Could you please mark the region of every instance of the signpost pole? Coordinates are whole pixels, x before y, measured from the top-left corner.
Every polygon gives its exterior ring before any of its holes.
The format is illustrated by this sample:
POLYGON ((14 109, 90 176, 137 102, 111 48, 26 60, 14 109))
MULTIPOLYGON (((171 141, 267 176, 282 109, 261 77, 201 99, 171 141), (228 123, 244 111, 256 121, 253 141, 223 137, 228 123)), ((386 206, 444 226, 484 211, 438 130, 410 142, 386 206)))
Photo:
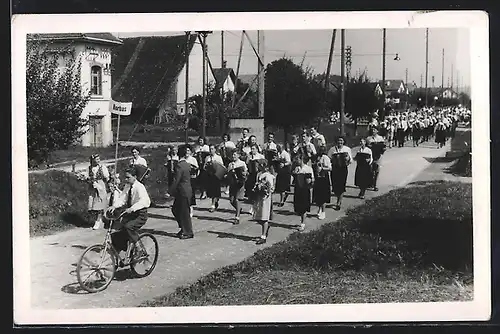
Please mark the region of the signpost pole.
POLYGON ((119 114, 118 113, 117 128, 116 140, 115 157, 114 171, 115 175, 117 172, 117 168, 118 150, 119 135, 120 125, 120 119, 121 115, 119 114))

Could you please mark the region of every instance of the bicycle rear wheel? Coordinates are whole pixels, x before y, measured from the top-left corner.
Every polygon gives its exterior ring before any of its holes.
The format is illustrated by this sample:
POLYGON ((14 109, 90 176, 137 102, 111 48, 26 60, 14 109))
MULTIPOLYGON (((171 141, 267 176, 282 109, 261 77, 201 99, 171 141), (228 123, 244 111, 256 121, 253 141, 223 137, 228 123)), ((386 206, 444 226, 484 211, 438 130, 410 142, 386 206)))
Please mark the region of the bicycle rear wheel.
POLYGON ((156 265, 158 257, 158 243, 156 239, 152 234, 148 233, 143 233, 139 238, 131 252, 131 259, 130 266, 133 273, 139 277, 145 277, 149 275, 154 269, 156 265))
POLYGON ((93 293, 101 291, 107 288, 113 279, 116 271, 116 259, 114 254, 108 245, 108 248, 101 244, 97 244, 87 248, 81 256, 77 264, 76 273, 78 282, 82 289, 88 292, 93 293))

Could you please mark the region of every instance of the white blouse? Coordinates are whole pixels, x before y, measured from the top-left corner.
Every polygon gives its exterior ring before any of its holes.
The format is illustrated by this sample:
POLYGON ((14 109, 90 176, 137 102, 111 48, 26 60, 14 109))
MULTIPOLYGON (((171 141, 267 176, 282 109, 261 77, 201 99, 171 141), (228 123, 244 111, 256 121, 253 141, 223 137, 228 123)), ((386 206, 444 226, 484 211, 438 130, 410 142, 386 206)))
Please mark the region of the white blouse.
POLYGON ((205 160, 205 163, 214 162, 216 162, 222 165, 224 165, 223 161, 221 156, 217 154, 213 155, 215 156, 208 155, 205 160))
POLYGON ((284 164, 286 165, 290 165, 291 163, 291 158, 289 153, 285 150, 284 150, 279 154, 279 158, 284 160, 285 161, 284 164))
POLYGON ((368 153, 370 157, 369 163, 370 165, 373 161, 373 158, 371 149, 365 146, 364 148, 360 148, 358 152, 361 153, 368 153))
POLYGON ((233 161, 229 163, 228 167, 228 171, 238 168, 243 167, 243 168, 246 172, 247 168, 247 166, 245 162, 241 160, 238 159, 236 162, 233 161))
POLYGON ((294 169, 294 174, 310 174, 313 182, 314 182, 314 173, 312 167, 308 165, 304 165, 302 166, 297 166, 295 170, 294 169))
POLYGON ((344 145, 339 149, 337 146, 334 146, 329 150, 327 155, 330 157, 331 157, 336 153, 341 153, 345 152, 348 154, 348 158, 347 165, 349 165, 352 161, 352 156, 351 149, 348 147, 344 145))

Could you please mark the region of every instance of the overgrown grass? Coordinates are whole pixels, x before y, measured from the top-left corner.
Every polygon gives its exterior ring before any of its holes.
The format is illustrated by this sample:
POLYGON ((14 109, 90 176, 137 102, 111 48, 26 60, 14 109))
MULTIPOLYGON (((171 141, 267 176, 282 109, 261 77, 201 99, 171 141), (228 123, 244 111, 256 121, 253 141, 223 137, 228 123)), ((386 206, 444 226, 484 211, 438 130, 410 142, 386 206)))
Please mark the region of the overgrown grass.
POLYGON ((224 267, 202 278, 190 286, 178 288, 173 294, 160 297, 142 306, 211 305, 293 303, 402 302, 457 300, 471 299, 472 293, 471 287, 472 263, 472 190, 470 184, 450 182, 437 182, 428 184, 418 184, 402 189, 398 189, 376 198, 370 199, 364 204, 348 211, 346 216, 337 222, 329 223, 306 234, 294 233, 285 240, 257 252, 249 258, 235 265, 224 267))
POLYGON ((79 226, 90 226, 90 219, 87 209, 88 187, 86 183, 78 180, 76 176, 71 173, 60 171, 49 171, 43 174, 29 174, 29 207, 30 229, 30 236, 36 236, 45 235, 79 226))

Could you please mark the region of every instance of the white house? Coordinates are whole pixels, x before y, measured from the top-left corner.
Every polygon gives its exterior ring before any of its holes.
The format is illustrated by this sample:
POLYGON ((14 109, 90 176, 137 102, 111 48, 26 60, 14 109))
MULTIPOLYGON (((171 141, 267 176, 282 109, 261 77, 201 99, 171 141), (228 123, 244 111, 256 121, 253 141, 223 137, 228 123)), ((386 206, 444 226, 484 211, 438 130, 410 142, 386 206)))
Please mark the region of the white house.
POLYGON ((112 48, 122 44, 121 40, 110 33, 62 33, 60 34, 38 34, 29 36, 27 41, 37 41, 50 52, 57 55, 60 69, 63 69, 67 63, 68 57, 76 58, 81 60, 81 81, 84 94, 91 90, 91 98, 89 102, 82 113, 81 117, 89 120, 89 125, 86 133, 82 136, 81 141, 82 146, 88 146, 103 147, 111 145, 113 141, 113 134, 111 126, 111 114, 109 110, 109 105, 111 97, 111 70, 112 48))

